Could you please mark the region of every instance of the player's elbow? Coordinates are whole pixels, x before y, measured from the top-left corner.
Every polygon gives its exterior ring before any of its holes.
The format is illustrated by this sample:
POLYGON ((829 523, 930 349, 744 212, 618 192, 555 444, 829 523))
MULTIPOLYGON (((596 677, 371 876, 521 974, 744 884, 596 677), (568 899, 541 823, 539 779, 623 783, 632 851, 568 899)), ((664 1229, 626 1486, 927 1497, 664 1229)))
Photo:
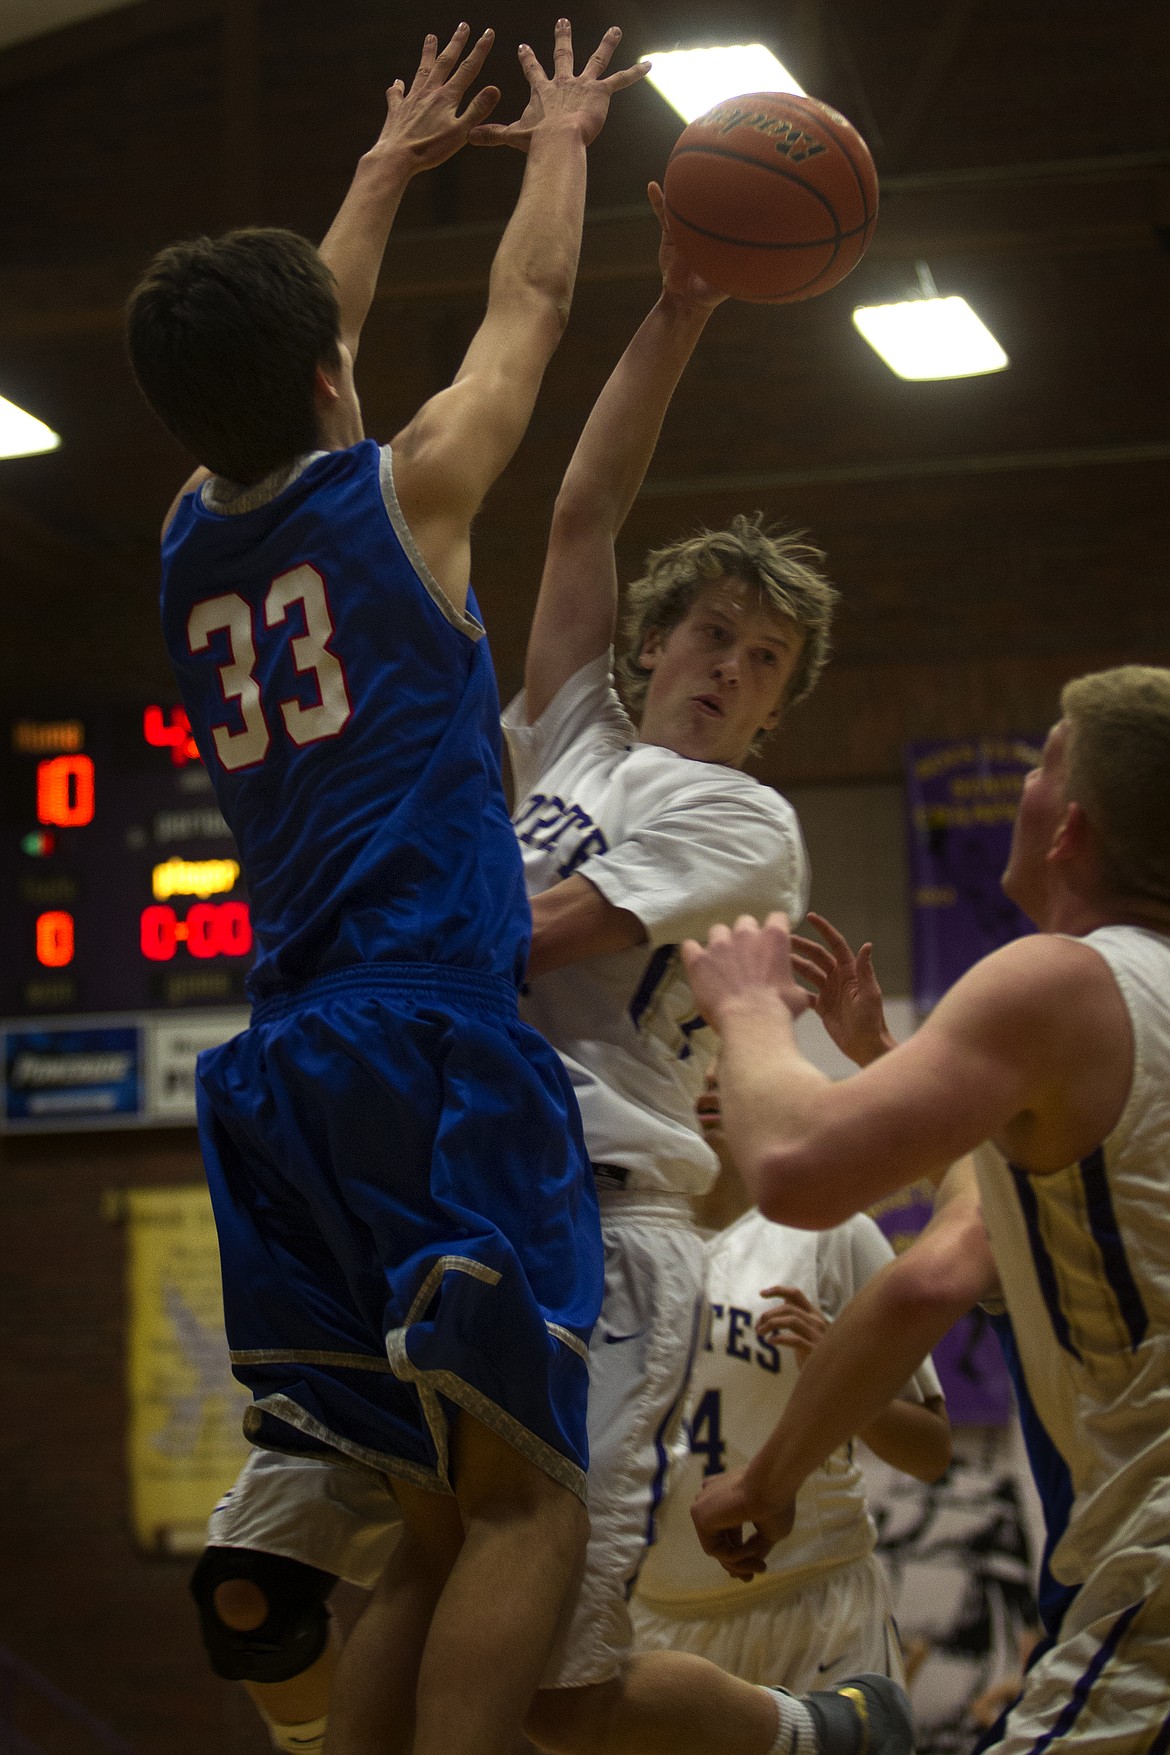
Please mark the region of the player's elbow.
MULTIPOLYGON (((966 1257, 957 1252, 944 1255, 928 1249, 907 1251, 892 1269, 884 1290, 888 1319, 900 1327, 913 1329, 939 1337, 986 1294, 988 1287, 982 1253, 976 1241, 975 1254, 966 1257)), ((985 1236, 981 1245, 987 1249, 985 1236)))
POLYGON ((763 1148, 741 1170, 745 1181, 754 1193, 762 1216, 772 1221, 805 1230, 825 1230, 842 1223, 861 1207, 861 1201, 852 1204, 838 1193, 805 1148, 798 1146, 763 1148))
POLYGON ((924 1436, 915 1466, 908 1471, 921 1481, 929 1485, 941 1479, 951 1464, 953 1453, 952 1431, 941 1398, 936 1398, 937 1405, 932 1404, 934 1419, 931 1427, 924 1436))

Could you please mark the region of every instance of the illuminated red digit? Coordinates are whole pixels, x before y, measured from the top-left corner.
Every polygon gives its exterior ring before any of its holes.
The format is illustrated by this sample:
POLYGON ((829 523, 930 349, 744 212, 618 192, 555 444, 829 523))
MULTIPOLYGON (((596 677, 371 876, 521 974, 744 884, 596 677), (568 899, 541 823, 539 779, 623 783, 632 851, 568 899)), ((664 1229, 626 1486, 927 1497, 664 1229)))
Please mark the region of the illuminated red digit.
POLYGON ((37 769, 37 817, 39 822, 61 827, 85 826, 93 820, 95 799, 94 766, 92 759, 84 755, 66 755, 39 762, 37 769))
POLYGON ((36 921, 36 958, 44 967, 57 968, 67 966, 74 958, 74 919, 70 913, 63 911, 52 911, 41 914, 36 921))
POLYGON ((200 958, 212 958, 220 953, 218 918, 219 909, 214 905, 205 903, 197 903, 190 908, 186 916, 187 938, 187 948, 191 955, 200 958))
POLYGON ((247 904, 240 902, 228 902, 218 906, 218 943, 222 954, 229 956, 246 956, 252 947, 253 937, 247 904))
POLYGON ((151 905, 142 912, 140 926, 140 945, 143 956, 153 961, 166 961, 175 957, 177 940, 175 911, 167 905, 151 905))

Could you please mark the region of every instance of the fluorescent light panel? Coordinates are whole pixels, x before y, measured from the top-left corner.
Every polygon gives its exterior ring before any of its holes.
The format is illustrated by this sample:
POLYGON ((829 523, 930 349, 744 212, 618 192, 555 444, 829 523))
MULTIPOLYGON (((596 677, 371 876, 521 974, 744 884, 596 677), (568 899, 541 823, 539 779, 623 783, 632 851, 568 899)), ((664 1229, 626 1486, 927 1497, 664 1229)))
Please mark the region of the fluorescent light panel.
POLYGON ((44 423, 4 398, 0 396, 0 459, 38 454, 56 449, 61 445, 60 437, 44 423))
POLYGON ((688 124, 722 100, 754 92, 777 91, 805 95, 801 86, 768 49, 758 43, 653 53, 645 58, 651 61, 649 81, 688 124))
POLYGON ((853 313, 853 324, 894 373, 905 379, 918 381, 957 378, 989 373, 1005 369, 1009 358, 989 330, 961 296, 914 299, 886 305, 856 308, 853 313))

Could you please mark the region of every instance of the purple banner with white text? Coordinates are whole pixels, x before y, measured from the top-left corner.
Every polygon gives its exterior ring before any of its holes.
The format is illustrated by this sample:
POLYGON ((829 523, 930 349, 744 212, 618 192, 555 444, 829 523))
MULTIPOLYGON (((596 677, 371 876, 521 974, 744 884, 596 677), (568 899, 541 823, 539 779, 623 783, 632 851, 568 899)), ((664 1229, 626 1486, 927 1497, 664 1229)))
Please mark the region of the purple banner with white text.
POLYGON ((914 1001, 919 1013, 927 1013, 962 974, 987 953, 1033 929, 1026 917, 1004 894, 999 882, 1008 860, 1012 828, 1025 774, 1040 761, 1040 741, 1026 736, 983 736, 909 745, 904 753, 911 899, 914 1001))

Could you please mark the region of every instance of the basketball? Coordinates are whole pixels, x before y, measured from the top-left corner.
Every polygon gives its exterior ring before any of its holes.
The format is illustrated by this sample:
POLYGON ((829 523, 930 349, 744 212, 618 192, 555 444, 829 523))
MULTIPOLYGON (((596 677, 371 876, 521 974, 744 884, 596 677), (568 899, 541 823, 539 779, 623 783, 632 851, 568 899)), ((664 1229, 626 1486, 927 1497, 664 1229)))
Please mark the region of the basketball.
POLYGON ((844 116, 815 98, 787 93, 761 93, 724 100, 683 130, 668 162, 663 185, 670 236, 690 266, 714 288, 742 300, 772 304, 813 297, 834 287, 857 265, 872 236, 878 205, 877 174, 866 143, 844 116))

